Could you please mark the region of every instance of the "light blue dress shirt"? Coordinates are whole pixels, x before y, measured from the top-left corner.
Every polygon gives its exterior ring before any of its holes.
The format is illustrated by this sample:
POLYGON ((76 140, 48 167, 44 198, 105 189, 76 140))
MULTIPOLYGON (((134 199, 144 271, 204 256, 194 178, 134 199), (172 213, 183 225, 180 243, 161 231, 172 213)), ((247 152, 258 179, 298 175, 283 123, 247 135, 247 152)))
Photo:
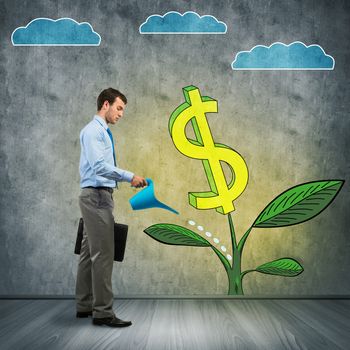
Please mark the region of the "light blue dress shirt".
POLYGON ((108 126, 106 122, 102 117, 95 115, 92 121, 83 128, 80 133, 80 142, 81 148, 80 163, 79 167, 81 180, 80 181, 80 188, 91 186, 94 187, 109 187, 113 188, 117 186, 117 182, 128 181, 126 182, 131 182, 134 175, 133 173, 122 169, 114 165, 113 152, 113 148, 112 143, 107 131, 108 126))

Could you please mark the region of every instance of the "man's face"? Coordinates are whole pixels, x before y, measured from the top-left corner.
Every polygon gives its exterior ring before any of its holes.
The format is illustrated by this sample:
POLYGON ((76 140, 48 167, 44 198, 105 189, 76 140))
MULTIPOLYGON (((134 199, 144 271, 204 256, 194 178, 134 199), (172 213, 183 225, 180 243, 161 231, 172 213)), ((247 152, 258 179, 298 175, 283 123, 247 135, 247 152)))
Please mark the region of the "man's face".
POLYGON ((108 109, 105 116, 106 118, 107 123, 115 124, 123 115, 125 107, 125 105, 123 101, 118 97, 117 97, 114 102, 113 104, 108 104, 108 109))

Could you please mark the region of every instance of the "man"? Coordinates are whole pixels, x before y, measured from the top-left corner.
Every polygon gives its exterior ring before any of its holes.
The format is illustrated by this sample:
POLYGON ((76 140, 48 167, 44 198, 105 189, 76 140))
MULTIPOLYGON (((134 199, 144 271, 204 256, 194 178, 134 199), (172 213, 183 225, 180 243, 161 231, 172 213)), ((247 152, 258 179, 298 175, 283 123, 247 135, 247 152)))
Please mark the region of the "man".
POLYGON ((92 316, 94 325, 106 325, 112 327, 123 327, 131 325, 131 321, 124 321, 116 317, 113 310, 112 273, 114 257, 114 222, 113 211, 114 205, 112 193, 118 182, 130 182, 133 187, 143 187, 147 185, 146 180, 142 177, 135 175, 131 172, 117 167, 115 157, 113 137, 107 124, 115 124, 123 115, 127 102, 126 98, 121 92, 110 87, 101 92, 97 100, 97 112, 92 121, 83 128, 80 134, 81 154, 80 159, 81 193, 79 197, 79 204, 84 222, 84 230, 76 283, 76 305, 78 318, 92 316))

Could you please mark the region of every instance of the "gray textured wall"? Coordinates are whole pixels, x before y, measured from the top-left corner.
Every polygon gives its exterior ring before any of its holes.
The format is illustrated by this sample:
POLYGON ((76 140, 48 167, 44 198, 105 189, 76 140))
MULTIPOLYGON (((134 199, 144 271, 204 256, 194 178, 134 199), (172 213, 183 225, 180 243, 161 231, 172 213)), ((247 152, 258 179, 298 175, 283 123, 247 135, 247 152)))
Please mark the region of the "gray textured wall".
MULTIPOLYGON (((164 246, 146 236, 142 230, 153 223, 168 222, 185 225, 190 218, 214 233, 228 246, 230 241, 226 218, 212 210, 203 212, 189 206, 186 192, 207 190, 208 186, 200 161, 186 158, 175 149, 167 129, 169 115, 183 101, 182 88, 191 84, 198 86, 202 93, 219 100, 219 114, 208 116, 215 141, 229 145, 241 153, 248 164, 250 179, 246 191, 235 203, 234 217, 238 238, 242 235, 265 205, 280 192, 299 183, 320 179, 349 179, 349 111, 350 7, 348 1, 206 1, 198 2, 178 1, 169 2, 149 1, 0 1, 0 41, 1 98, 0 171, 1 176, 0 257, 0 294, 73 294, 78 257, 72 254, 79 215, 79 130, 94 116, 97 93, 109 86, 117 87, 127 95, 129 103, 123 120, 113 128, 120 166, 155 180, 157 196, 179 210, 180 216, 156 209, 133 213, 127 200, 137 191, 124 184, 115 195, 115 218, 131 226, 125 261, 114 265, 113 285, 115 294, 227 294, 227 281, 223 267, 212 251, 202 248, 164 246), (289 43, 297 40, 310 44, 320 44, 336 61, 335 71, 232 71, 230 65, 236 53, 258 44, 269 45, 276 41, 289 43), (38 17, 60 18, 66 17, 89 22, 102 38, 100 47, 13 47, 10 40, 12 31, 38 17), (183 12, 189 10, 214 15, 229 26, 226 35, 139 35, 138 26, 152 13, 162 14, 172 10, 183 12)), ((243 268, 253 268, 262 263, 285 256, 297 258, 304 264, 305 272, 296 278, 284 278, 250 273, 244 281, 245 294, 350 294, 349 263, 349 188, 347 182, 335 202, 317 218, 301 225, 271 230, 255 230, 247 242, 243 258, 243 268)))

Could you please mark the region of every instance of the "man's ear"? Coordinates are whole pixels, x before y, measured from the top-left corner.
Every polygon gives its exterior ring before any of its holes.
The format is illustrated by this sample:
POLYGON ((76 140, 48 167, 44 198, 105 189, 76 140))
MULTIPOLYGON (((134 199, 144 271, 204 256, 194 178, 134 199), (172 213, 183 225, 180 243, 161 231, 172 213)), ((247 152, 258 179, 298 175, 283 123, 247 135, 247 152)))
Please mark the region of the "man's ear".
POLYGON ((107 99, 105 102, 104 100, 103 107, 104 109, 108 109, 109 107, 109 102, 107 99))

